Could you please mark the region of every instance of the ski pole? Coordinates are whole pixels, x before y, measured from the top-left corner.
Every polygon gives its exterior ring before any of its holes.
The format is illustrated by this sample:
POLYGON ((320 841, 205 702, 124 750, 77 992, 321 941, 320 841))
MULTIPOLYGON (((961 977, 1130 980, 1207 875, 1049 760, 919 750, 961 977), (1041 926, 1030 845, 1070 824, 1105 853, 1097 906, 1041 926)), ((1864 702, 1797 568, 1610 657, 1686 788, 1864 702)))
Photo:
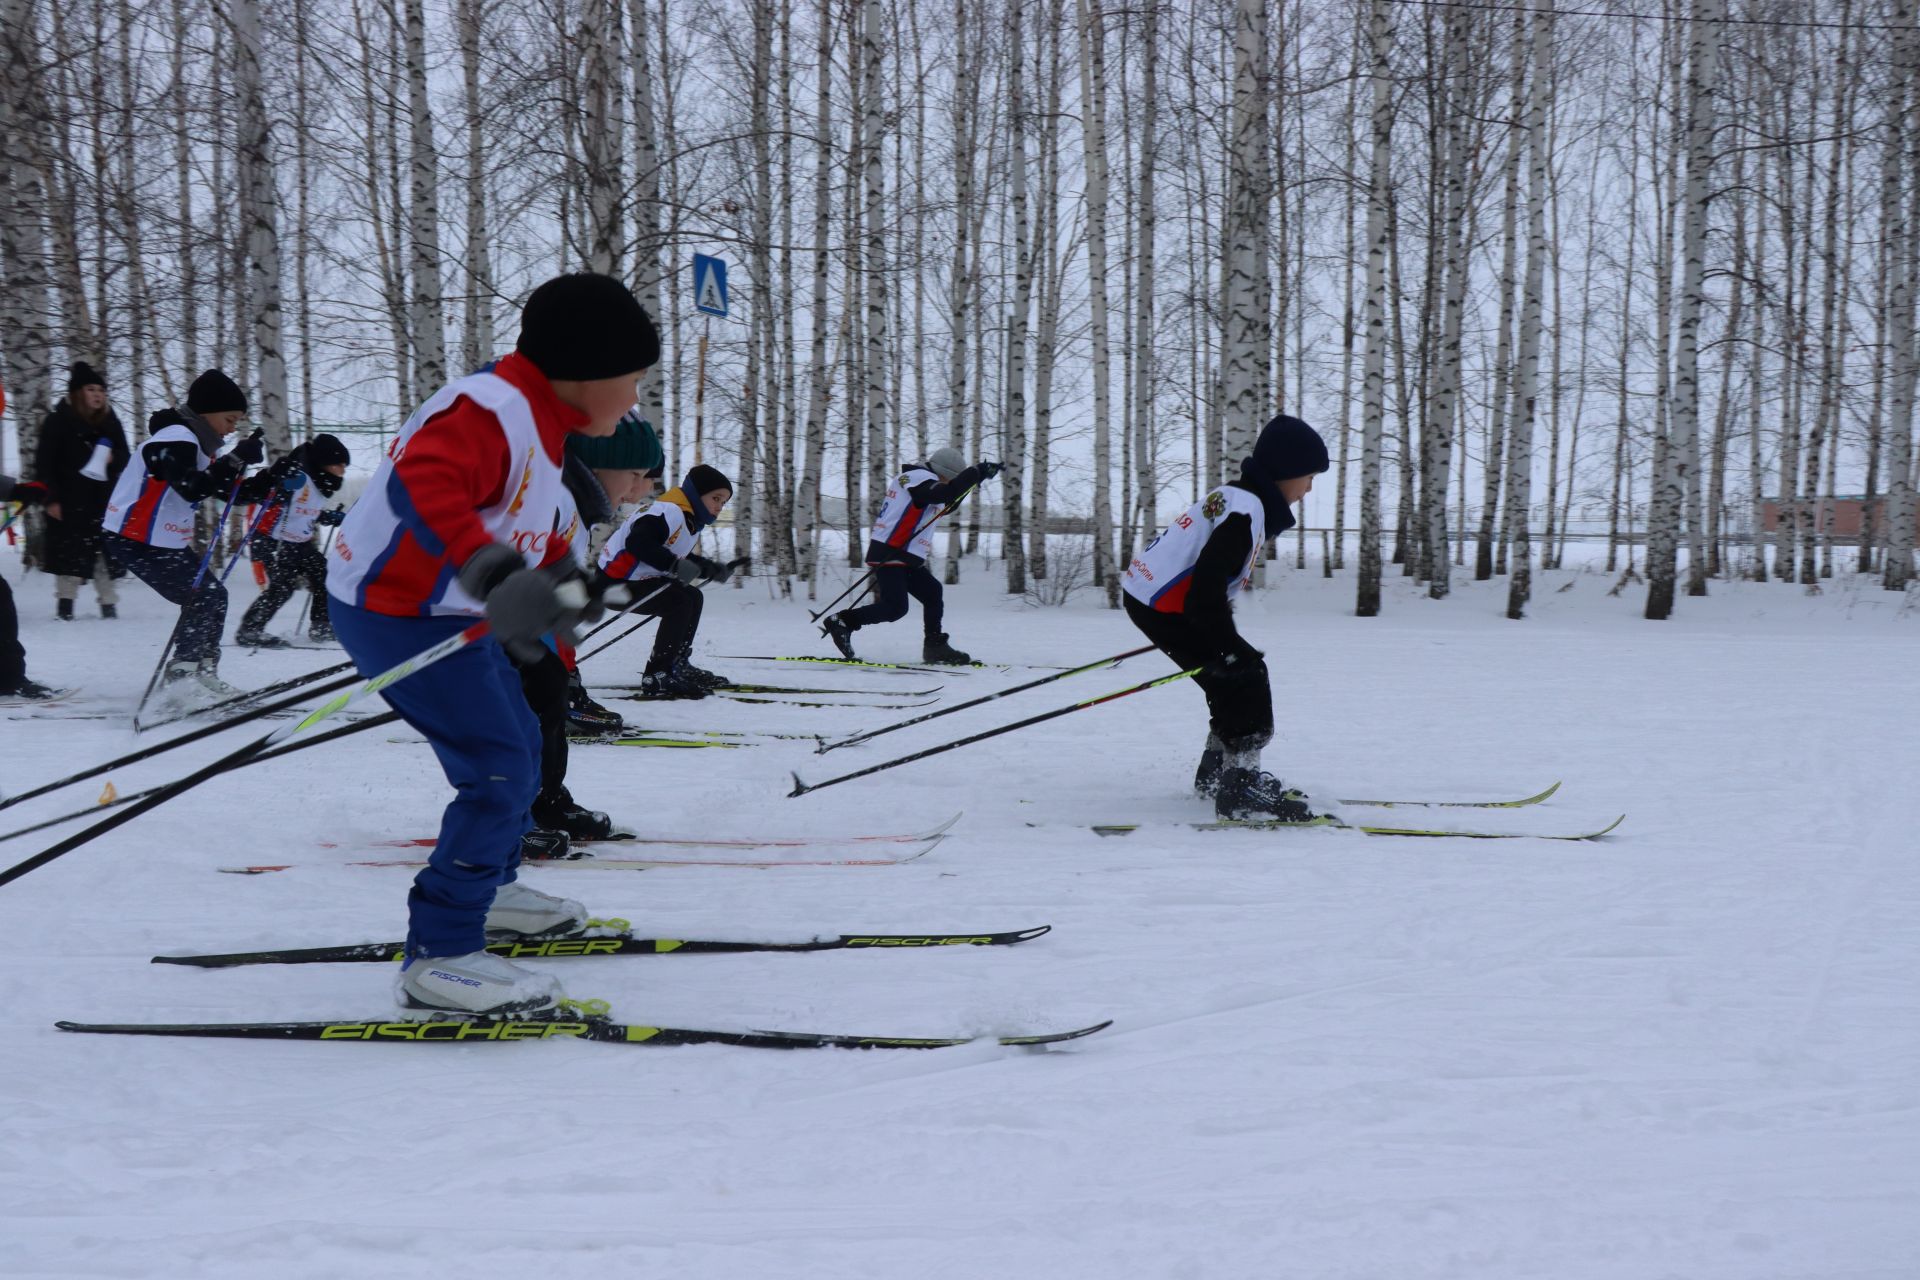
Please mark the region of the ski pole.
POLYGON ((214 713, 239 706, 304 685, 312 681, 351 670, 353 663, 344 662, 303 675, 294 677, 202 707, 179 712, 139 727, 143 731, 152 730, 196 716, 214 713))
POLYGON ((891 732, 955 713, 1075 675, 1118 664, 1131 657, 1150 652, 1155 646, 1148 645, 1022 684, 1008 689, 836 741, 822 741, 816 749, 816 754, 860 743, 891 732))
POLYGON ((600 623, 584 634, 580 640, 581 644, 613 625, 639 605, 666 587, 668 579, 663 578, 659 583, 644 594, 629 600, 627 604, 612 612, 600 623))
POLYGON ((351 683, 357 677, 346 675, 317 689, 293 694, 282 700, 266 704, 174 738, 142 749, 11 797, 0 799, 0 810, 97 776, 116 768, 135 763, 200 740, 230 728, 294 706, 319 693, 333 692, 351 683))
MULTIPOLYGON (((809 611, 810 619, 817 623, 857 589, 865 585, 872 579, 873 569, 869 567, 869 571, 818 612, 809 611)), ((916 538, 940 519, 957 508, 977 487, 976 485, 958 495, 945 506, 916 528, 913 537, 916 538)))
POLYGON ((182 604, 182 611, 162 649, 160 658, 136 707, 133 718, 135 729, 139 728, 139 717, 156 688, 177 640, 187 606, 197 594, 222 530, 236 500, 245 477, 243 467, 242 475, 236 479, 206 547, 189 588, 188 601, 182 604))
POLYGON ((1204 668, 1196 667, 1147 681, 1137 685, 1066 706, 1019 721, 865 768, 815 784, 805 783, 796 772, 792 775, 796 786, 787 796, 793 798, 843 782, 873 774, 1099 705, 1199 674, 1204 668))
MULTIPOLYGON (((649 615, 624 632, 587 653, 577 655, 574 661, 576 667, 587 658, 605 650, 636 632, 657 619, 658 615, 649 615)), ((675 578, 668 577, 640 598, 629 603, 620 613, 625 614, 644 600, 664 590, 675 578)), ((728 570, 747 564, 750 558, 742 557, 730 562, 726 566, 728 570)), ((605 627, 613 619, 588 633, 589 637, 605 627)), ((702 590, 711 578, 703 581, 694 589, 702 590)))
MULTIPOLYGON (((256 756, 236 767, 243 768, 344 737, 360 731, 393 723, 399 719, 399 713, 390 711, 364 720, 345 725, 302 741, 282 746, 256 756)), ((101 802, 62 816, 53 818, 0 835, 1 843, 115 807, 143 799, 161 788, 155 788, 101 802)))
POLYGON ((482 618, 456 634, 320 705, 300 720, 245 745, 23 861, 0 873, 0 885, 5 885, 182 794, 213 777, 243 763, 318 724, 359 701, 443 659, 487 636, 491 625, 482 618))

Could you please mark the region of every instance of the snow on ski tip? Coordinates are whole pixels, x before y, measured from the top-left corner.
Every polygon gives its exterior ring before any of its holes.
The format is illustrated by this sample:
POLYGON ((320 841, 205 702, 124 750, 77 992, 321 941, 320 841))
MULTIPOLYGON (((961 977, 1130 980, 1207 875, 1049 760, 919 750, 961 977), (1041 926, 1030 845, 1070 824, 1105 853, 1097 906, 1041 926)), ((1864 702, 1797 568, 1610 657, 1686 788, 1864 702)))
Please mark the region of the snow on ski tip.
POLYGON ((626 1024, 603 1017, 501 1020, 250 1022, 197 1024, 55 1022, 56 1029, 74 1033, 306 1041, 352 1041, 460 1043, 495 1043, 503 1041, 577 1039, 605 1043, 665 1046, 712 1044, 771 1049, 843 1048, 848 1049, 938 1049, 989 1040, 1007 1047, 1040 1047, 1084 1038, 1112 1026, 1112 1019, 1067 1031, 990 1036, 908 1037, 761 1030, 727 1031, 626 1024))
MULTIPOLYGON (((1048 934, 1051 924, 1015 931, 938 934, 841 934, 798 941, 641 938, 626 934, 490 942, 485 950, 512 959, 684 954, 797 953, 836 950, 898 950, 972 946, 1012 946, 1048 934)), ((227 953, 152 956, 149 963, 211 968, 280 964, 335 963, 392 963, 404 958, 404 941, 227 953)))

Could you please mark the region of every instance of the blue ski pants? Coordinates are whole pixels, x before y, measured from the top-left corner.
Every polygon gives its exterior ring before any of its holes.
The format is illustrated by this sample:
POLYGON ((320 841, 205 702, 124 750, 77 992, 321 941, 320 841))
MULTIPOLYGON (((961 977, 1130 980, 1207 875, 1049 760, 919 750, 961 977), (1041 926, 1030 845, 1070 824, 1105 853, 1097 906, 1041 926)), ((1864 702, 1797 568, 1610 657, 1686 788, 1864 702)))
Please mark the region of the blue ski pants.
MULTIPOLYGON (((381 695, 404 720, 426 737, 457 795, 444 811, 435 849, 409 894, 408 955, 437 957, 467 954, 485 947, 484 921, 499 886, 516 879, 522 837, 531 827, 530 808, 542 780, 540 727, 526 700, 519 674, 498 642, 487 637, 385 688, 381 695)), ((454 635, 472 623, 471 618, 404 618, 375 613, 335 599, 331 603, 334 632, 362 674, 370 677, 454 635)))

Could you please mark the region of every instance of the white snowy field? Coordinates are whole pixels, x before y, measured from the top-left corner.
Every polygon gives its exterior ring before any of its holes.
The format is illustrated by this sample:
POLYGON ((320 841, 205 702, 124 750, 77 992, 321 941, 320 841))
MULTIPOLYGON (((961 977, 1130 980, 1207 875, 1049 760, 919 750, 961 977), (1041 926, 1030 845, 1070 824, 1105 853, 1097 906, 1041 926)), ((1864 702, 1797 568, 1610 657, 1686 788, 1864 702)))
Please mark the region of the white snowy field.
MULTIPOLYGON (((1351 581, 1282 571, 1240 616, 1273 667, 1282 728, 1267 763, 1317 796, 1504 797, 1566 784, 1534 810, 1365 810, 1380 819, 1568 832, 1629 815, 1602 843, 1369 839, 1349 832, 1201 832, 1188 778, 1205 729, 1199 691, 1180 683, 918 764, 789 800, 790 769, 813 781, 1164 673, 1154 655, 821 757, 797 741, 723 752, 576 747, 571 785, 582 801, 666 834, 886 832, 965 815, 942 846, 908 866, 528 872, 651 935, 729 937, 1055 928, 1014 949, 550 961, 574 995, 606 997, 622 1019, 678 1025, 936 1035, 1058 1029, 1114 1018, 1105 1033, 1053 1051, 795 1052, 552 1043, 455 1046, 230 1042, 66 1036, 54 1019, 198 1021, 380 1017, 390 974, 370 964, 205 972, 146 963, 151 954, 399 938, 408 873, 343 866, 383 838, 431 833, 447 793, 428 751, 383 729, 223 779, 0 890, 0 1273, 10 1277, 515 1277, 574 1270, 718 1280, 847 1276, 1381 1280, 1912 1280, 1920 1271, 1920 870, 1914 851, 1920 611, 1866 584, 1723 586, 1656 626, 1597 574, 1542 574, 1531 620, 1503 620, 1504 582, 1430 604, 1395 577, 1383 618, 1353 619, 1351 581), (215 874, 233 862, 299 862, 299 869, 253 878, 215 874), (1146 823, 1130 837, 1097 838, 1085 823, 1146 823)), ((122 711, 138 696, 172 614, 132 581, 119 623, 53 621, 50 586, 6 554, 35 677, 122 711)), ((1033 678, 1029 669, 925 676, 729 661, 719 654, 825 653, 801 610, 753 583, 710 599, 698 660, 737 678, 822 687, 941 690, 947 703, 1033 678)), ((1124 618, 1094 605, 1028 609, 974 565, 949 608, 954 642, 988 661, 1078 663, 1139 644, 1124 618)), ((5 709, 0 720, 0 790, 14 793, 133 747, 123 723, 5 709)), ((619 707, 638 725, 848 733, 918 713, 714 701, 619 707)), ((335 661, 327 653, 230 653, 223 674, 246 687, 335 661)), ((173 777, 227 749, 220 739, 111 776, 121 793, 173 777)), ((871 658, 917 659, 918 617, 858 636, 871 658)), ((97 781, 0 813, 6 830, 92 801, 97 781)), ((636 680, 645 634, 586 664, 590 684, 636 680)), ((29 856, 71 827, 0 845, 0 867, 29 856)))

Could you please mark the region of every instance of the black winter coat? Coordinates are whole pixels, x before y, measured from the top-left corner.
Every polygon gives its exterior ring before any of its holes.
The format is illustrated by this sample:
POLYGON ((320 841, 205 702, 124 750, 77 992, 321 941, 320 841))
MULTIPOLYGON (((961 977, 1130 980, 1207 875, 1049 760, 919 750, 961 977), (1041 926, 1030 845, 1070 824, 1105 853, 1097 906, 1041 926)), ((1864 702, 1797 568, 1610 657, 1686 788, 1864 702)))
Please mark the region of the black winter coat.
POLYGON ((47 519, 47 572, 58 575, 91 577, 104 537, 101 525, 114 483, 131 458, 124 427, 110 408, 102 420, 92 424, 83 419, 69 398, 60 401, 42 423, 33 476, 51 489, 49 501, 60 505, 61 519, 47 519), (106 481, 96 481, 79 474, 92 455, 96 443, 104 437, 113 451, 106 481))

